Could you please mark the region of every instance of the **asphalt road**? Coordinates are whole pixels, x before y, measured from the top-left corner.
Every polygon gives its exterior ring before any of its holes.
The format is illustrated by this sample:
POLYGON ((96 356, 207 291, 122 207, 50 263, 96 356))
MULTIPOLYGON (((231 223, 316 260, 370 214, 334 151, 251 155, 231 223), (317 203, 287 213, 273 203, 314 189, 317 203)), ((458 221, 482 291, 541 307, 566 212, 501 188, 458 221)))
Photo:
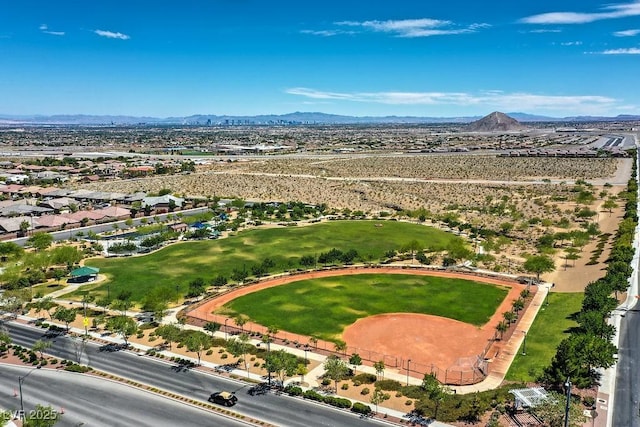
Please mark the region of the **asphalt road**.
POLYGON ((233 427, 246 426, 246 424, 151 393, 99 378, 62 371, 9 366, 0 366, 0 407, 13 411, 20 409, 18 377, 25 377, 22 386, 23 403, 26 413, 33 410, 37 404, 45 406, 50 405, 59 413, 64 411, 57 426, 73 426, 102 427, 127 426, 183 426, 196 427, 206 425, 233 427))
POLYGON ((619 362, 617 367, 615 397, 614 403, 613 426, 640 427, 640 362, 637 355, 640 354, 640 311, 636 308, 627 312, 621 323, 619 346, 618 354, 619 362))
MULTIPOLYGON (((246 392, 249 386, 241 382, 192 370, 178 369, 175 364, 124 351, 118 352, 100 352, 97 344, 87 343, 83 346, 81 341, 64 336, 60 336, 54 339, 48 353, 56 357, 75 361, 79 360, 97 369, 134 380, 138 382, 199 400, 205 401, 212 392, 222 390, 235 392, 240 401, 231 409, 235 412, 279 426, 303 427, 314 426, 347 426, 380 425, 379 421, 361 418, 349 412, 336 410, 310 402, 281 395, 269 394, 258 396, 250 396, 246 392)), ((7 323, 6 327, 14 343, 29 347, 38 339, 42 339, 44 331, 38 328, 34 328, 15 323, 7 323)))
MULTIPOLYGON (((110 231, 114 231, 114 224, 117 224, 120 230, 125 230, 131 227, 125 224, 127 220, 121 220, 101 224, 97 224, 84 227, 72 228, 60 231, 50 232, 54 241, 62 241, 67 240, 75 236, 80 232, 84 233, 85 236, 91 231, 99 233, 110 231)), ((143 218, 147 221, 152 220, 157 217, 159 221, 165 221, 168 215, 172 215, 175 216, 179 212, 186 216, 196 215, 210 210, 207 206, 174 212, 174 213, 159 214, 149 217, 142 217, 133 219, 132 227, 140 225, 143 218)), ((7 241, 13 242, 21 246, 25 245, 29 237, 30 236, 8 240, 7 241)))

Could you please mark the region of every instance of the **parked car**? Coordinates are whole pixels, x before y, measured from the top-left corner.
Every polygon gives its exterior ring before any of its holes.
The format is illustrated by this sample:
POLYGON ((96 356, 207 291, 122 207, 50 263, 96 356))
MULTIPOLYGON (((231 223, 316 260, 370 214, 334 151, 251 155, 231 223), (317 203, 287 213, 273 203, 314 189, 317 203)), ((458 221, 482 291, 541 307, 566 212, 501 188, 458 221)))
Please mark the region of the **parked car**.
POLYGON ((223 391, 219 391, 221 392, 216 392, 211 394, 208 400, 209 402, 218 404, 223 405, 228 407, 232 406, 236 404, 238 400, 235 394, 229 392, 223 391))

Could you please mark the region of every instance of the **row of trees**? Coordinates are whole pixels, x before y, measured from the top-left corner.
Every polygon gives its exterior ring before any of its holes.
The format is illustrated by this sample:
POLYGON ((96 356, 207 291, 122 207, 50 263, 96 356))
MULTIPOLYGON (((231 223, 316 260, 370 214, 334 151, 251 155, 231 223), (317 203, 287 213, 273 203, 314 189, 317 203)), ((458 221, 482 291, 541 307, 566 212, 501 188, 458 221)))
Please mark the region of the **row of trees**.
POLYGON ((628 183, 626 192, 619 195, 626 200, 624 218, 620 225, 608 260, 607 271, 604 277, 587 285, 581 311, 576 316, 578 326, 559 345, 550 366, 545 369, 542 381, 559 390, 568 376, 577 387, 584 388, 592 386, 598 381, 597 368, 608 368, 614 364, 617 347, 610 342, 615 333, 615 328, 607 322, 612 310, 618 305, 617 293, 625 291, 628 287, 628 280, 632 271, 631 264, 634 255, 633 240, 638 219, 637 212, 637 168, 634 162, 632 176, 628 183))

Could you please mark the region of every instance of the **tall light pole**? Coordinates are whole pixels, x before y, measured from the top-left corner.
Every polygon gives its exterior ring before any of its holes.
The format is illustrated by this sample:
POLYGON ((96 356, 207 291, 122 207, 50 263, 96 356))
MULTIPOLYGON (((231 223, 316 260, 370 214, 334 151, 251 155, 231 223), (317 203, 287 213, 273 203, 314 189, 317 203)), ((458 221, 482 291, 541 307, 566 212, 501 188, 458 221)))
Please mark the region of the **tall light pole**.
POLYGON ((522 331, 523 335, 524 333, 524 338, 522 352, 521 354, 524 356, 526 355, 526 341, 527 333, 526 331, 522 331))
POLYGON ((228 317, 224 319, 226 320, 224 322, 225 330, 225 340, 229 339, 228 338, 228 334, 227 323, 229 319, 228 317))
POLYGON ((18 377, 19 383, 20 405, 21 410, 20 411, 20 419, 23 420, 25 419, 24 412, 23 400, 22 387, 21 387, 25 377, 19 377, 21 376, 18 377))
POLYGON ((571 391, 571 387, 572 385, 570 381, 570 378, 568 376, 566 383, 565 381, 566 393, 565 415, 564 422, 564 427, 568 427, 569 425, 569 411, 570 407, 571 391))
POLYGON ((407 378, 406 385, 409 386, 409 377, 410 367, 411 359, 408 359, 407 362, 407 378))
POLYGON ((31 369, 26 375, 18 377, 19 384, 20 404, 20 419, 24 421, 25 419, 24 407, 23 403, 22 384, 27 377, 35 370, 31 369))

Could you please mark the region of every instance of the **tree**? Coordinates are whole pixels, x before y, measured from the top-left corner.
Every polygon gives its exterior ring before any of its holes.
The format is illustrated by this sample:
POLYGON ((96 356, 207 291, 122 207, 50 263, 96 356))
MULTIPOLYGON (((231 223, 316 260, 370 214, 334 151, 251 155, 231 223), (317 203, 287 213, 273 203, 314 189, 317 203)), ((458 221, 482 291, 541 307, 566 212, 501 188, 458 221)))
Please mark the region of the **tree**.
POLYGON ((65 323, 67 332, 69 331, 69 324, 75 320, 76 316, 76 310, 67 308, 60 306, 59 305, 53 315, 54 319, 65 323))
POLYGON ((39 353, 41 361, 44 357, 43 353, 48 349, 49 349, 52 345, 50 341, 42 340, 36 340, 32 346, 32 350, 35 352, 39 353))
POLYGON ((508 330, 509 326, 507 322, 503 321, 501 321, 496 325, 496 329, 500 334, 500 339, 502 339, 505 332, 508 330))
MULTIPOLYGON (((554 427, 564 427, 566 398, 561 394, 550 390, 547 395, 546 399, 531 408, 531 412, 543 421, 545 426, 554 427)), ((571 398, 569 409, 569 427, 582 427, 587 420, 583 413, 583 410, 579 403, 571 398)))
POLYGON ((228 282, 228 280, 226 276, 221 275, 217 275, 212 281, 211 284, 216 287, 220 287, 226 285, 228 282))
POLYGON ((177 342, 179 340, 181 332, 180 328, 173 324, 166 324, 158 327, 155 332, 157 336, 159 336, 166 341, 169 345, 169 350, 171 350, 171 346, 173 342, 177 342))
POLYGON ((611 340, 615 332, 615 326, 607 323, 608 314, 597 311, 581 311, 576 316, 576 320, 580 327, 581 332, 587 334, 591 334, 606 340, 611 340))
POLYGON ((345 362, 341 359, 334 355, 330 355, 324 362, 325 376, 330 379, 334 381, 335 384, 336 394, 338 390, 338 383, 347 377, 349 370, 345 362))
POLYGON ((525 302, 522 298, 518 298, 512 302, 513 311, 518 312, 524 308, 525 302))
POLYGON ((336 352, 343 353, 346 351, 347 347, 347 343, 341 340, 337 340, 334 345, 334 348, 336 352))
POLYGON ((568 376, 578 388, 587 388, 597 383, 598 374, 595 369, 611 367, 615 361, 614 356, 617 351, 616 347, 611 342, 590 334, 572 334, 560 343, 550 365, 544 369, 543 381, 555 389, 560 389, 568 376))
POLYGON ((358 353, 354 353, 350 356, 349 360, 349 364, 351 364, 354 368, 354 375, 355 375, 357 367, 361 365, 362 363, 362 359, 358 353))
POLYGON ((226 349, 232 356, 237 358, 241 358, 244 364, 245 369, 249 374, 247 357, 246 356, 250 348, 249 337, 246 333, 242 333, 237 339, 232 339, 227 342, 226 349))
POLYGON ((299 262, 301 266, 306 267, 311 267, 315 265, 316 261, 316 260, 315 256, 311 255, 305 255, 301 257, 299 262))
POLYGON ((106 323, 106 328, 120 335, 123 339, 125 341, 125 345, 128 345, 128 338, 132 335, 137 332, 137 325, 135 320, 125 315, 120 315, 109 318, 106 323))
POLYGON ((41 310, 42 310, 46 311, 48 315, 50 320, 52 320, 53 319, 51 311, 53 308, 58 307, 58 304, 53 301, 51 297, 45 297, 36 302, 36 309, 37 313, 41 310))
POLYGON ((375 362, 374 362, 373 366, 376 371, 376 373, 378 376, 382 376, 383 379, 384 377, 385 364, 383 360, 375 362))
POLYGON ((239 314, 237 314, 237 315, 233 317, 233 320, 236 325, 241 328, 241 331, 244 332, 243 327, 248 321, 248 319, 245 315, 239 314))
POLYGON ((206 283, 204 279, 199 277, 190 282, 188 286, 188 292, 186 296, 189 298, 198 297, 204 293, 206 289, 206 283))
POLYGON ((48 233, 44 232, 37 232, 28 238, 27 243, 34 248, 39 252, 44 250, 51 246, 53 239, 52 235, 48 233))
POLYGON ((264 367, 267 371, 275 374, 278 379, 283 383, 287 376, 298 374, 298 360, 296 356, 286 352, 285 350, 279 349, 281 350, 271 351, 266 355, 264 367))
POLYGON ((24 249, 20 246, 13 242, 7 242, 3 243, 0 243, 0 258, 4 261, 10 258, 20 258, 24 253, 24 249))
POLYGON ((376 387, 373 392, 370 399, 370 403, 375 405, 376 409, 376 414, 378 411, 378 405, 384 402, 387 398, 387 397, 384 392, 380 389, 376 387))
POLYGON ((437 415, 439 407, 441 403, 451 391, 448 387, 442 385, 433 374, 425 374, 421 387, 425 390, 430 400, 434 401, 435 405, 434 418, 437 419, 437 415))
POLYGON ((612 210, 618 207, 614 200, 610 199, 607 199, 603 204, 603 208, 608 210, 610 216, 612 214, 612 210))
POLYGON ((516 318, 516 313, 515 313, 512 311, 507 311, 503 313, 503 318, 506 323, 507 321, 507 324, 510 324, 514 322, 516 318))
POLYGON ((201 331, 191 331, 186 337, 184 341, 184 345, 186 346, 188 351, 196 353, 198 360, 198 365, 202 364, 201 363, 201 356, 202 352, 208 350, 213 344, 210 336, 201 331))
POLYGON ((26 236, 27 233, 30 227, 30 225, 28 221, 26 220, 24 220, 20 223, 19 228, 20 232, 20 236, 26 236))
POLYGON ((464 242, 460 239, 455 239, 450 242, 447 246, 447 251, 448 257, 456 261, 465 259, 469 259, 473 257, 473 252, 465 246, 464 242))
POLYGON ((58 423, 61 417, 61 413, 53 409, 51 405, 45 406, 37 404, 34 410, 27 413, 22 427, 51 427, 58 423))
POLYGON ((541 273, 550 272, 554 270, 555 266, 553 259, 546 255, 536 255, 528 258, 523 265, 523 268, 528 272, 537 274, 537 279, 539 282, 541 273))
POLYGON ((215 332, 219 331, 221 327, 221 324, 217 322, 212 322, 210 321, 205 324, 203 329, 211 334, 212 338, 214 336, 215 332))

